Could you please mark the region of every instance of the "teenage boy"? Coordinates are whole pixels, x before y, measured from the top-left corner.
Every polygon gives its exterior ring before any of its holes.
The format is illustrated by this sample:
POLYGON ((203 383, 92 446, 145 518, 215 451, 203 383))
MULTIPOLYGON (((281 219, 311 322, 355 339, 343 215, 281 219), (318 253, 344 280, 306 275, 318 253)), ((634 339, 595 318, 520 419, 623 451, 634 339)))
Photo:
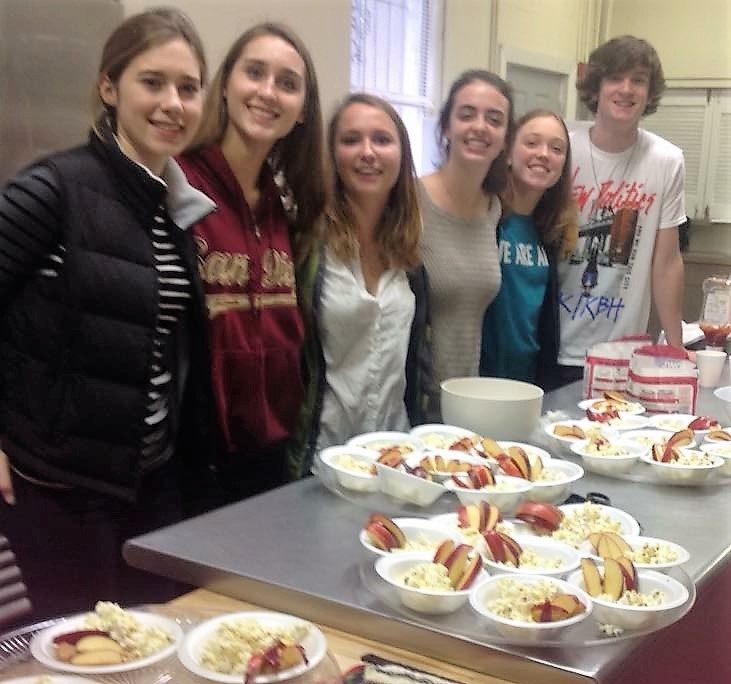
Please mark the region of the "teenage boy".
POLYGON ((669 345, 682 346, 681 319, 683 280, 683 261, 679 250, 678 225, 686 220, 684 202, 684 164, 682 151, 668 141, 639 127, 641 117, 655 113, 666 84, 658 55, 649 43, 629 35, 612 39, 594 50, 577 87, 581 99, 594 115, 594 121, 576 125, 571 134, 574 196, 579 210, 579 240, 573 253, 559 266, 561 343, 558 357, 563 383, 581 378, 586 350, 596 343, 646 331, 652 297, 669 345))

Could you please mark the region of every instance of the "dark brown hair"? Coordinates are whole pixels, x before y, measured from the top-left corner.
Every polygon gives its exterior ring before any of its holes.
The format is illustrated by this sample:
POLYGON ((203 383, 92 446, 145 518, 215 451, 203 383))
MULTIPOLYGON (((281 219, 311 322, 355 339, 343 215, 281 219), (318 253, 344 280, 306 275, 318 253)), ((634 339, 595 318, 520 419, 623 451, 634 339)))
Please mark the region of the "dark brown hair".
MULTIPOLYGON (((202 42, 195 28, 187 15, 175 8, 160 7, 130 16, 111 33, 103 48, 98 73, 98 83, 106 76, 115 86, 130 62, 143 52, 176 39, 182 39, 190 46, 198 61, 201 73, 201 86, 205 85, 207 70, 205 54, 202 42)), ((95 131, 98 122, 105 113, 110 116, 112 127, 116 129, 115 110, 102 100, 97 82, 94 89, 92 111, 95 131)))
POLYGON ((642 116, 653 114, 657 109, 666 85, 660 59, 655 49, 645 40, 629 35, 624 35, 612 39, 595 49, 591 54, 582 78, 577 82, 577 88, 580 99, 593 114, 597 112, 598 96, 602 79, 624 73, 637 67, 646 67, 650 73, 650 80, 648 92, 648 101, 642 116))
POLYGON ((286 136, 273 145, 269 159, 273 173, 284 183, 286 193, 291 195, 296 208, 293 236, 296 251, 301 232, 307 233, 312 230, 324 207, 326 195, 323 156, 323 126, 317 78, 313 62, 309 52, 300 38, 289 28, 279 23, 265 22, 256 25, 244 32, 231 46, 212 80, 207 93, 201 124, 193 141, 189 147, 192 151, 220 143, 228 125, 228 115, 224 97, 224 90, 233 69, 242 52, 251 41, 262 36, 275 36, 290 44, 302 59, 305 67, 305 95, 302 124, 296 124, 286 136))
POLYGON ((464 87, 475 81, 481 81, 496 88, 508 101, 508 114, 505 147, 492 163, 482 183, 483 190, 487 193, 496 193, 504 190, 507 178, 507 151, 511 144, 515 129, 513 94, 512 89, 509 84, 496 74, 485 70, 473 69, 464 72, 452 83, 448 96, 440 111, 437 129, 437 143, 442 153, 442 162, 446 161, 449 155, 449 142, 447 138, 447 133, 452 112, 457 93, 464 87))
POLYGON ((356 93, 348 96, 339 106, 331 118, 328 127, 327 145, 332 179, 332 200, 328 209, 324 238, 339 258, 344 261, 351 259, 357 254, 357 234, 347 196, 347 191, 336 171, 335 156, 337 141, 337 128, 343 112, 352 104, 363 104, 383 111, 393 122, 397 131, 401 149, 401 159, 398 177, 390 193, 384 212, 376 229, 376 239, 383 257, 388 266, 408 270, 420 264, 418 249, 422 231, 422 222, 419 208, 415 169, 407 130, 401 118, 391 104, 378 97, 363 93, 356 93))
MULTIPOLYGON (((563 232, 566 227, 565 222, 558 220, 571 204, 572 188, 572 170, 570 140, 568 131, 565 123, 559 115, 547 109, 535 109, 525 114, 516 122, 514 143, 517 139, 521 128, 533 119, 547 117, 555 119, 560 125, 565 136, 567 146, 564 164, 558 180, 553 186, 545 190, 532 213, 533 222, 538 230, 544 245, 553 246, 563 238, 563 232)), ((508 176, 507 188, 501 197, 506 214, 510 212, 515 191, 512 172, 508 176)))

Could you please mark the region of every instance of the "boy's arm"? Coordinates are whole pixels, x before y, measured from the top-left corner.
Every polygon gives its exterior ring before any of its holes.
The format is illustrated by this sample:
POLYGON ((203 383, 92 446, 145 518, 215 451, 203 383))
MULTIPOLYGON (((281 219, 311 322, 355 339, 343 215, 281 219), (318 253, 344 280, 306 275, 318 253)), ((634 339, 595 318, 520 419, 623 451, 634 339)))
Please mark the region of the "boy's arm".
POLYGON ((682 303, 684 279, 684 265, 679 246, 678 228, 674 227, 658 230, 655 241, 652 263, 652 290, 655 307, 668 344, 682 348, 682 303))

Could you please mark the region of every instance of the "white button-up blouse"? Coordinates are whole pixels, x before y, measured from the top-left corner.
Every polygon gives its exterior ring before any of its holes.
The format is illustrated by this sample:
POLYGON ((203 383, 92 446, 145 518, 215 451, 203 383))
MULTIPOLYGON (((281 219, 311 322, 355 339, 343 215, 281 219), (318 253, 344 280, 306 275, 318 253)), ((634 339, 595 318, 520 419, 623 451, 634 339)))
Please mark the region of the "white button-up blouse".
POLYGON ((339 444, 358 434, 378 430, 407 430, 409 425, 404 399, 406 383, 405 368, 411 326, 415 311, 415 299, 404 270, 388 270, 381 275, 375 295, 368 293, 358 258, 350 264, 343 263, 326 248, 319 331, 326 365, 326 386, 324 394, 318 448, 339 444))

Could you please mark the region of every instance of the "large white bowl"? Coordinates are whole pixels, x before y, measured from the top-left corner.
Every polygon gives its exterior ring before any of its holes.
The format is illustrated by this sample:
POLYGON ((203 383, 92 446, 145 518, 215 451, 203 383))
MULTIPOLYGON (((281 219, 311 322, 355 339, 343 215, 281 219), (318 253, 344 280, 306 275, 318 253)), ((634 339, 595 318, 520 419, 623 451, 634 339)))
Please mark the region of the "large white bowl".
POLYGON ((54 637, 78 630, 85 629, 85 620, 89 612, 72 616, 36 634, 31 641, 30 650, 33 657, 44 665, 54 670, 79 674, 109 674, 129 672, 151 666, 161 662, 173 656, 178 648, 183 637, 183 632, 179 624, 173 619, 159 615, 140 611, 126 610, 125 612, 136 618, 144 626, 161 628, 170 634, 172 638, 171 643, 156 653, 146 657, 131 661, 114 665, 80 666, 58 660, 55 655, 54 637))
POLYGON ((377 492, 379 487, 375 461, 379 453, 356 446, 342 445, 329 447, 322 450, 319 455, 320 460, 324 467, 332 472, 339 485, 346 489, 362 492, 377 492), (344 466, 338 461, 343 455, 373 467, 373 472, 353 470, 344 466))
MULTIPOLYGON (((647 544, 664 546, 675 552, 676 556, 675 560, 662 560, 658 559, 654 562, 643 562, 633 559, 633 563, 636 569, 645 569, 663 571, 683 564, 689 560, 690 556, 689 552, 683 547, 673 542, 657 538, 635 535, 621 535, 624 540, 631 546, 634 551, 640 550, 647 544)), ((589 541, 585 540, 579 547, 578 551, 581 555, 591 557, 598 561, 602 560, 595 552, 593 547, 589 541)))
POLYGON ((421 441, 425 449, 434 450, 448 450, 449 446, 460 439, 467 438, 475 439, 479 437, 473 431, 460 427, 438 423, 431 423, 416 426, 411 429, 410 434, 421 441))
POLYGON ((515 536, 515 541, 526 551, 533 552, 539 556, 551 561, 561 561, 560 567, 514 566, 510 564, 500 563, 492 560, 486 550, 486 544, 481 536, 475 546, 482 552, 484 562, 492 576, 507 574, 522 576, 529 575, 539 575, 547 577, 562 578, 579 567, 580 561, 580 555, 578 551, 570 546, 553 540, 549 538, 526 536, 515 536))
POLYGON ((672 483, 693 484, 699 484, 705 481, 713 472, 718 471, 724 466, 725 462, 722 457, 709 454, 713 460, 712 464, 706 465, 688 465, 670 462, 663 462, 655 461, 650 453, 646 453, 640 456, 642 461, 650 466, 659 480, 672 483))
MULTIPOLYGON (((594 606, 593 613, 594 617, 599 624, 609 624, 627 630, 645 629, 651 627, 664 614, 684 604, 689 598, 688 591, 685 586, 673 578, 665 574, 649 570, 637 570, 639 593, 648 594, 657 589, 663 591, 665 598, 662 604, 655 606, 633 606, 625 605, 597 597, 591 597, 594 606)), ((581 569, 570 575, 566 580, 573 586, 584 589, 583 575, 581 569)))
POLYGON ((376 573, 386 582, 394 587, 403 605, 419 613, 435 615, 440 615, 455 612, 467 603, 472 587, 486 580, 489 575, 482 569, 470 588, 465 590, 457 591, 442 591, 421 589, 405 585, 401 579, 414 565, 432 562, 433 554, 427 553, 404 553, 393 555, 383 556, 376 561, 375 566, 376 573))
POLYGON ((424 479, 406 472, 398 468, 393 468, 376 462, 380 491, 394 498, 423 507, 433 504, 447 490, 441 483, 424 479))
POLYGON ((492 577, 479 585, 471 591, 469 599, 472 609, 491 623, 500 634, 506 637, 529 641, 539 641, 552 638, 566 628, 581 622, 591 614, 593 608, 591 599, 583 590, 560 579, 543 577, 535 575, 517 576, 500 575, 492 577), (576 595, 586 608, 584 612, 562 621, 541 623, 529 622, 508 619, 498 615, 488 608, 488 604, 500 597, 500 583, 508 579, 512 579, 521 584, 532 585, 542 581, 547 581, 556 586, 561 593, 570 593, 576 595))
POLYGON ((623 453, 613 455, 589 453, 587 449, 590 441, 584 441, 571 445, 571 451, 580 456, 584 467, 591 472, 613 476, 631 471, 637 462, 641 454, 647 453, 647 448, 629 441, 621 440, 612 444, 621 448, 623 453))
POLYGON ((205 645, 215 634, 222 622, 234 622, 252 619, 265 626, 289 628, 298 624, 308 625, 308 631, 300 643, 304 650, 308 662, 275 673, 258 675, 254 680, 256 684, 269 684, 291 680, 315 668, 326 657, 327 645, 324 635, 316 626, 304 620, 288 614, 265 611, 246 611, 217 616, 201 623, 192 629, 185 637, 178 654, 181 662, 192 673, 207 680, 229 684, 240 684, 243 680, 243 674, 225 674, 213 671, 202 665, 200 661, 201 653, 205 645))
POLYGON ((713 393, 715 397, 721 401, 728 418, 731 422, 731 386, 718 387, 720 388, 715 389, 713 393))
POLYGON ((475 504, 481 501, 486 501, 496 506, 505 514, 511 514, 520 502, 532 488, 533 483, 521 478, 496 475, 496 482, 502 487, 509 487, 509 489, 504 489, 494 485, 489 485, 480 489, 468 489, 458 486, 451 480, 447 480, 443 483, 446 488, 454 493, 462 504, 475 504))
POLYGON ((528 500, 555 504, 564 501, 568 495, 572 484, 582 478, 584 474, 583 468, 575 463, 558 459, 552 459, 544 462, 544 472, 557 473, 559 477, 553 480, 539 480, 530 482, 531 488, 526 496, 528 500))
POLYGON ((699 447, 704 451, 712 455, 723 459, 723 464, 720 468, 718 472, 726 476, 731 476, 731 442, 725 441, 717 441, 715 442, 708 442, 699 447))
POLYGON ((482 377, 464 377, 447 379, 441 383, 441 413, 445 423, 462 427, 493 439, 514 440, 526 440, 537 426, 541 413, 544 392, 540 387, 524 382, 507 379, 482 377))
POLYGON ((411 553, 417 551, 428 551, 433 554, 440 543, 449 538, 457 544, 462 543, 462 537, 457 531, 426 519, 418 518, 394 518, 393 520, 403 532, 407 540, 407 548, 403 549, 396 548, 391 551, 385 551, 376 547, 370 543, 367 533, 362 528, 359 534, 360 543, 369 551, 380 556, 385 556, 394 553, 411 553), (408 544, 420 544, 424 542, 429 543, 430 549, 408 547, 408 544))

